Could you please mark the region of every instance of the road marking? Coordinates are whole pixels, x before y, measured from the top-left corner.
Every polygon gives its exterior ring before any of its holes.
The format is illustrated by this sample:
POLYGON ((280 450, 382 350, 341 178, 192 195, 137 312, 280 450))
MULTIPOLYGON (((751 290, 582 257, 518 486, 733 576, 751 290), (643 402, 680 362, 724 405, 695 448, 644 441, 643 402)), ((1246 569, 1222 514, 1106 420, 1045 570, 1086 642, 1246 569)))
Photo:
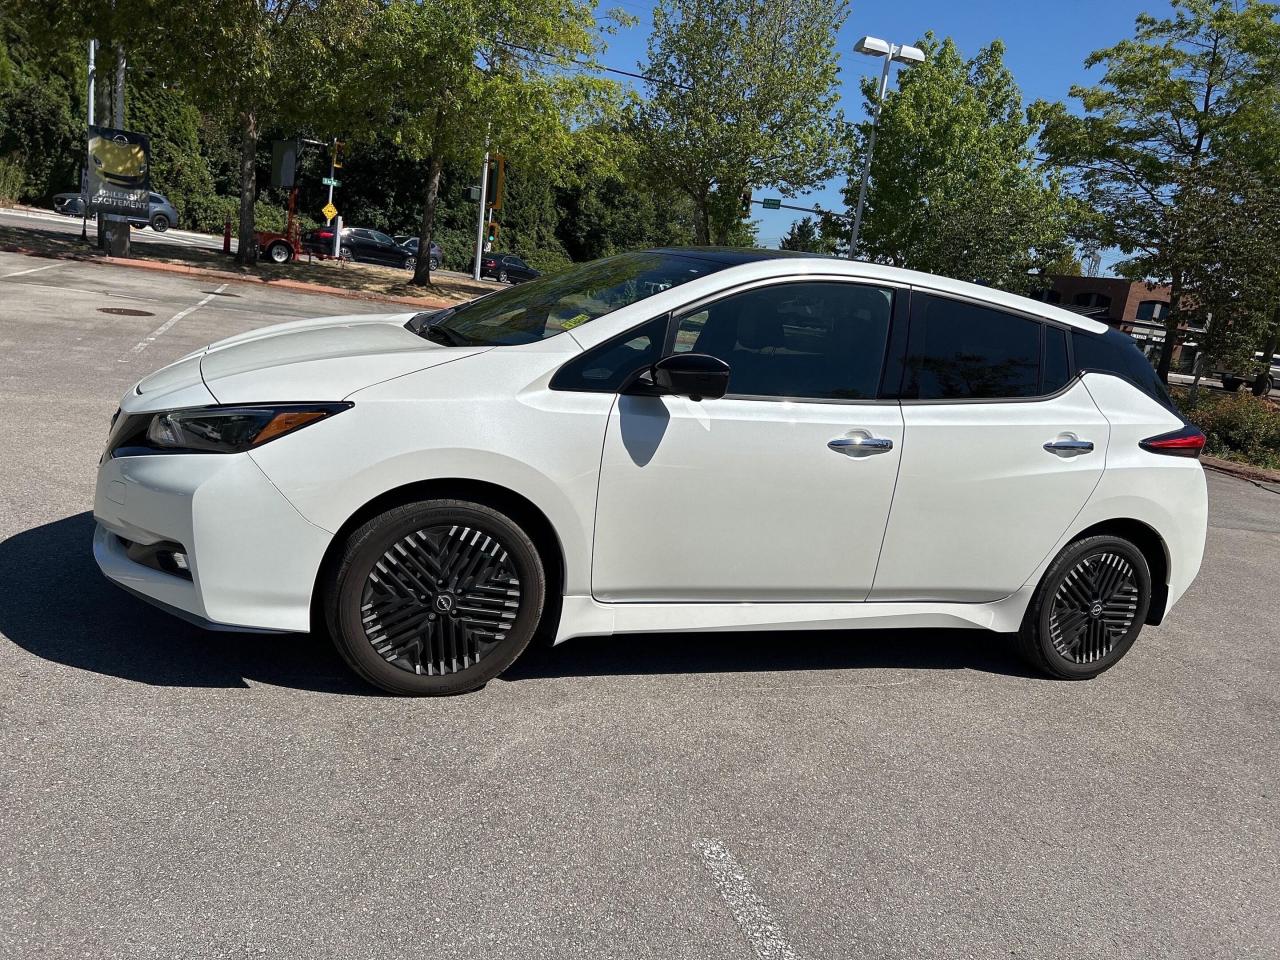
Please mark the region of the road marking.
POLYGON ((33 273, 52 268, 61 265, 60 263, 54 263, 48 265, 27 269, 4 275, 1 279, 6 279, 33 273))
POLYGON ((698 839, 695 844, 715 882, 719 892, 759 960, 795 960, 796 956, 768 909, 755 893, 753 886, 741 866, 729 851, 718 840, 698 839))
MULTIPOLYGON (((131 355, 136 356, 142 353, 148 345, 166 332, 179 321, 210 302, 230 284, 224 283, 214 291, 195 304, 181 311, 168 320, 132 348, 131 355)), ((128 362, 129 358, 121 358, 119 362, 128 362)))

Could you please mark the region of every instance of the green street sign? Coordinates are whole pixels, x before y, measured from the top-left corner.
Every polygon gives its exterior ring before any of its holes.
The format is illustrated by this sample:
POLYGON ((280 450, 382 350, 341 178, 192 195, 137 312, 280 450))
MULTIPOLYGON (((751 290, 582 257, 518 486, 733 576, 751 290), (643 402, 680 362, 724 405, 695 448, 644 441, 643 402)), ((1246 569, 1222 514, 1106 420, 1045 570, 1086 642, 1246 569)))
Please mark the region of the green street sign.
POLYGON ((762 207, 765 209, 780 209, 781 202, 779 198, 766 198, 762 200, 762 207))
POLYGON ((329 177, 323 177, 321 183, 325 186, 339 187, 342 184, 337 179, 329 177))

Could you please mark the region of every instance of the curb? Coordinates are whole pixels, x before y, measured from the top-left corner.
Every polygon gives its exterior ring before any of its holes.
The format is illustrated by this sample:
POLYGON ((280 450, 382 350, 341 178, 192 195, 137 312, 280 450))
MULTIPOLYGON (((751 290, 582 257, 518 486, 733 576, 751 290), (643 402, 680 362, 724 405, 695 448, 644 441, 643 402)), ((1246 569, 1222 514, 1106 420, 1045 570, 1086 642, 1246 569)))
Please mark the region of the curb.
POLYGON ((1201 456, 1201 462, 1207 468, 1235 477, 1256 482, 1280 483, 1280 471, 1257 467, 1208 456, 1201 456))
POLYGON ((455 302, 431 297, 409 297, 355 290, 283 278, 273 279, 180 264, 129 258, 106 258, 94 255, 69 252, 52 253, 10 244, 0 244, 0 251, 47 259, 115 265, 138 269, 246 283, 251 283, 303 292, 376 302, 385 302, 432 308, 451 307, 455 302))

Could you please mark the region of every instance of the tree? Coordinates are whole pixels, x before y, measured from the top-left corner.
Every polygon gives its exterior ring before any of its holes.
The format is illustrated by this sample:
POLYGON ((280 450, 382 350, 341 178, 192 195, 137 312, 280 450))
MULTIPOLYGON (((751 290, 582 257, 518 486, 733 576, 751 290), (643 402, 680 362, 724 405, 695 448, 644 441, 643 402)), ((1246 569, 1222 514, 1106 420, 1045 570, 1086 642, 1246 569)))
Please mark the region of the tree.
MULTIPOLYGON (((880 134, 872 159, 860 251, 875 260, 1021 292, 1037 284, 1034 274, 1067 256, 1076 210, 1053 176, 1035 164, 1033 144, 1037 123, 1024 112, 1020 91, 1003 62, 1003 45, 997 40, 966 62, 950 37, 940 42, 929 33, 919 42, 927 60, 900 74, 898 89, 887 94, 880 116, 880 134)), ((870 107, 879 90, 872 79, 862 87, 870 107)), ((860 149, 864 149, 871 126, 865 122, 860 129, 860 149)), ((851 203, 856 199, 857 185, 852 183, 845 193, 851 203)))
POLYGON ((691 201, 697 243, 728 243, 740 224, 739 203, 743 190, 771 186, 788 196, 821 183, 848 166, 848 134, 839 102, 836 36, 847 15, 847 0, 660 0, 654 8, 646 74, 651 97, 634 110, 634 125, 652 183, 671 185, 691 201))
POLYGON ((1073 115, 1061 104, 1045 108, 1047 121, 1042 147, 1053 162, 1068 168, 1080 197, 1098 213, 1094 222, 1098 240, 1132 256, 1122 269, 1127 275, 1170 283, 1172 292, 1157 371, 1166 381, 1181 327, 1189 313, 1187 279, 1202 252, 1190 232, 1182 212, 1204 203, 1200 193, 1213 188, 1196 172, 1228 145, 1251 141, 1249 126, 1265 121, 1268 110, 1257 106, 1260 97, 1275 105, 1275 51, 1280 43, 1279 7, 1254 0, 1172 0, 1173 15, 1164 19, 1145 14, 1137 17, 1135 36, 1091 55, 1085 65, 1105 67, 1100 85, 1072 88, 1071 94, 1080 100, 1084 116, 1073 115))
POLYGON ((801 251, 826 254, 833 254, 837 252, 837 238, 831 235, 828 224, 821 218, 806 216, 793 222, 787 233, 779 241, 779 249, 801 251))
MULTIPOLYGON (((388 129, 405 158, 426 164, 421 190, 420 249, 428 249, 434 233, 442 175, 447 164, 477 176, 487 145, 532 168, 553 171, 568 139, 573 112, 615 85, 583 76, 566 76, 559 72, 597 49, 591 0, 446 0, 428 5, 408 0, 388 0, 376 19, 370 54, 365 59, 371 72, 348 86, 357 99, 346 115, 363 112, 366 136, 382 136, 388 129)), ((419 257, 412 283, 430 284, 429 262, 419 257)))

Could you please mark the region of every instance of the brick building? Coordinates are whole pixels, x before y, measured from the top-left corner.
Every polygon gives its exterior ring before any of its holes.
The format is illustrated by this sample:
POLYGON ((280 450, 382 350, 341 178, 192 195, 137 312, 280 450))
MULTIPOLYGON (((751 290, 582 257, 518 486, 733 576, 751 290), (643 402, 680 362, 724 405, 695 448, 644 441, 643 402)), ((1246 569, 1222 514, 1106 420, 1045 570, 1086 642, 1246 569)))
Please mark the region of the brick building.
POLYGON ((1119 278, 1059 275, 1049 277, 1052 286, 1032 293, 1032 299, 1055 304, 1090 316, 1131 335, 1147 353, 1163 340, 1163 321, 1169 309, 1170 289, 1167 285, 1151 285, 1119 278))

